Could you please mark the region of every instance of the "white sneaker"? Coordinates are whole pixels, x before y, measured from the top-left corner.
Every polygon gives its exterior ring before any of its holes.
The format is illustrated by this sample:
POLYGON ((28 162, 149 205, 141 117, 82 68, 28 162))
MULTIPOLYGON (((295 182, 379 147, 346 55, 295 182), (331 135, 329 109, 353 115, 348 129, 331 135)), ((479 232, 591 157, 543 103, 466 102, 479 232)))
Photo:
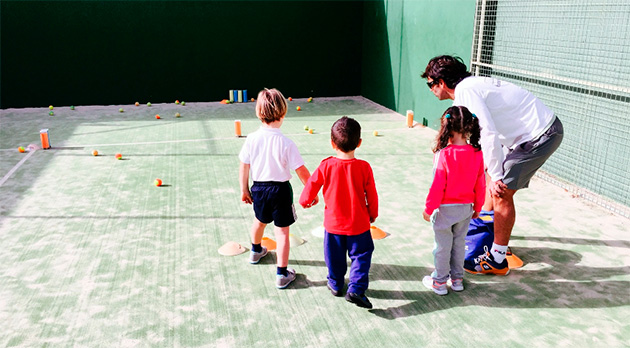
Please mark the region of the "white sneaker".
POLYGON ((287 287, 292 282, 296 279, 296 273, 294 269, 288 267, 287 272, 287 276, 281 275, 277 275, 276 282, 276 287, 279 289, 283 289, 287 287))
POLYGON ((447 295, 448 291, 446 286, 446 282, 442 283, 439 283, 436 281, 430 276, 425 276, 422 280, 423 285, 428 289, 432 289, 436 294, 441 295, 447 295))
POLYGON ((459 292, 464 290, 463 281, 463 279, 451 279, 451 289, 454 291, 459 292))
POLYGON ((266 247, 263 246, 261 252, 257 252, 251 251, 249 259, 249 263, 252 264, 257 264, 263 257, 267 255, 268 252, 266 247))

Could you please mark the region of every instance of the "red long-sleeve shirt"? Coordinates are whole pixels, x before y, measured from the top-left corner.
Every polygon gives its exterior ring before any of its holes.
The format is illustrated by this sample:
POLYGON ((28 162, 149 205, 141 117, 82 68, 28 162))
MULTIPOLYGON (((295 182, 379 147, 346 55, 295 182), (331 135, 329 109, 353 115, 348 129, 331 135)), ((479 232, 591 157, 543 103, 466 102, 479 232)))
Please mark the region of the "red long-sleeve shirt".
POLYGON ((480 212, 485 199, 485 184, 484 165, 482 151, 477 151, 470 144, 465 145, 450 145, 437 152, 434 157, 434 178, 426 200, 426 205, 425 212, 430 215, 442 204, 463 204, 472 203, 474 211, 480 212))
POLYGON ((370 230, 370 221, 374 221, 378 215, 378 198, 372 170, 368 162, 357 159, 341 159, 334 157, 328 157, 321 162, 308 181, 300 197, 299 203, 304 207, 313 200, 323 185, 323 194, 325 203, 324 218, 324 228, 330 233, 342 235, 357 235, 370 230))

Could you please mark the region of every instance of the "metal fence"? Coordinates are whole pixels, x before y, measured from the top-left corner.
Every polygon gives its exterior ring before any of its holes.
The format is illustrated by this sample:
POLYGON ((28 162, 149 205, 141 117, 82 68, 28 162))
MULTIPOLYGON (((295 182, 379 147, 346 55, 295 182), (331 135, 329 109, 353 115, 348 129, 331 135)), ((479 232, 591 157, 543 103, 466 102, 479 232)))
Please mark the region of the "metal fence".
POLYGON ((471 67, 473 75, 490 76, 513 82, 529 90, 543 100, 561 119, 565 128, 563 144, 544 166, 539 176, 566 189, 576 196, 582 197, 630 219, 630 0, 477 0, 471 67))

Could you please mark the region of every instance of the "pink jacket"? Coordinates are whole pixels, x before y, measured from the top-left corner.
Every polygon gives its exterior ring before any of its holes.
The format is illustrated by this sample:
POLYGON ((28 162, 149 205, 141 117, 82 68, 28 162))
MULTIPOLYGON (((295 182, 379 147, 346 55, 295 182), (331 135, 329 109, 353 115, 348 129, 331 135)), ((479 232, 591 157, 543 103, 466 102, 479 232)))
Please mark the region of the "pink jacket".
POLYGON ((434 154, 434 178, 426 200, 426 205, 425 212, 430 215, 442 204, 465 204, 472 203, 474 211, 480 212, 485 199, 485 182, 484 165, 482 151, 477 151, 472 145, 450 145, 434 154))

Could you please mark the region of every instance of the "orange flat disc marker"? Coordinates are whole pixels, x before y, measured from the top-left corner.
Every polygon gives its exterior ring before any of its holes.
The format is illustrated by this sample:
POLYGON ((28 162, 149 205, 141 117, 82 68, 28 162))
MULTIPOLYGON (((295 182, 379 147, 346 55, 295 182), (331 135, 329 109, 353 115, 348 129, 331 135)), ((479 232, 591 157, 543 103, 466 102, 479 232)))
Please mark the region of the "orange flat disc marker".
POLYGON ((267 237, 263 237, 261 242, 262 246, 266 247, 268 251, 276 250, 276 242, 273 240, 267 237))
POLYGON ((370 229, 370 233, 371 231, 372 238, 377 240, 382 239, 390 235, 379 228, 375 226, 371 226, 370 229))
POLYGON ((508 260, 508 265, 510 269, 521 268, 524 264, 524 263, 520 258, 509 251, 506 256, 507 262, 508 260))

